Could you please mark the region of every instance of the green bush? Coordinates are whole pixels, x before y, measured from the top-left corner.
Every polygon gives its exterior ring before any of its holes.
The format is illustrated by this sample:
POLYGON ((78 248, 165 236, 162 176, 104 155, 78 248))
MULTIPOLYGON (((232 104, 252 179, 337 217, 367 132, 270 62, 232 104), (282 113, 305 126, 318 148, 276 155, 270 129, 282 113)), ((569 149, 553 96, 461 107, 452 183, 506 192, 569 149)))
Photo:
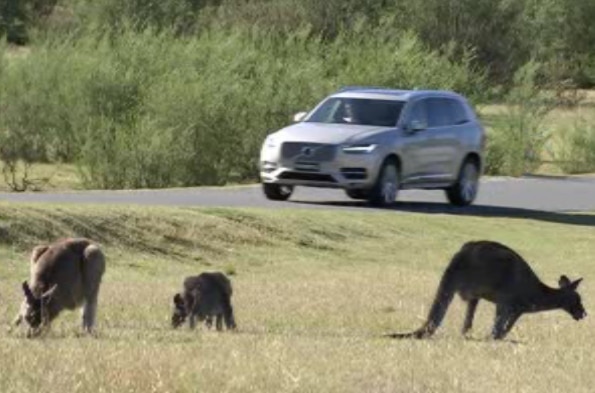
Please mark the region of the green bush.
POLYGON ((560 167, 565 173, 574 174, 595 172, 595 126, 581 119, 576 121, 574 127, 559 134, 560 143, 556 152, 555 157, 560 167))
POLYGON ((20 56, 9 59, 0 77, 0 127, 27 140, 38 141, 30 144, 26 156, 37 162, 62 161, 71 161, 78 150, 75 124, 71 121, 76 116, 83 97, 83 93, 78 83, 82 64, 77 64, 77 56, 62 48, 48 48, 38 48, 34 56, 20 56), (66 53, 75 57, 61 57, 66 53))
POLYGON ((396 41, 405 31, 412 31, 431 49, 441 51, 456 43, 456 57, 469 50, 474 50, 474 65, 486 70, 492 83, 509 85, 516 70, 532 58, 549 67, 541 69, 544 82, 556 82, 567 77, 583 88, 595 85, 590 59, 595 42, 595 3, 591 0, 550 0, 528 1, 494 0, 461 0, 457 1, 429 0, 420 1, 392 0, 363 1, 358 0, 61 0, 0 0, 0 36, 7 34, 12 42, 26 42, 30 36, 35 40, 44 37, 60 37, 68 30, 84 35, 88 29, 99 26, 115 36, 131 27, 138 31, 150 28, 160 31, 172 31, 178 36, 193 36, 223 29, 236 28, 271 30, 283 41, 284 36, 309 25, 312 37, 332 40, 344 32, 353 30, 363 20, 368 27, 363 33, 368 43, 374 42, 378 24, 389 16, 393 23, 384 27, 396 41))
POLYGON ((27 135, 28 139, 41 142, 28 145, 26 155, 34 161, 60 161, 78 162, 87 186, 103 188, 183 186, 214 184, 256 179, 259 149, 266 134, 288 124, 294 112, 309 109, 326 95, 343 85, 368 84, 407 88, 442 88, 455 90, 478 97, 485 83, 484 75, 474 69, 470 53, 457 62, 450 55, 428 50, 413 34, 403 34, 395 40, 382 25, 377 27, 376 38, 371 44, 362 33, 371 26, 359 25, 331 40, 313 37, 309 27, 281 36, 271 30, 239 28, 213 31, 193 37, 178 37, 175 32, 126 28, 117 37, 100 30, 64 41, 47 41, 24 58, 11 60, 0 76, 0 123, 5 131, 27 135))
POLYGON ((507 145, 504 137, 499 134, 492 131, 487 133, 487 138, 485 154, 485 162, 484 173, 488 175, 501 175, 505 174, 505 170, 507 155, 506 149, 507 145))
POLYGON ((554 108, 555 102, 550 94, 540 89, 536 82, 540 67, 539 63, 529 62, 516 73, 514 79, 514 86, 505 98, 505 111, 493 126, 492 136, 488 143, 488 160, 487 167, 491 174, 518 176, 536 171, 542 163, 542 158, 546 145, 550 139, 551 131, 544 123, 545 116, 554 108))

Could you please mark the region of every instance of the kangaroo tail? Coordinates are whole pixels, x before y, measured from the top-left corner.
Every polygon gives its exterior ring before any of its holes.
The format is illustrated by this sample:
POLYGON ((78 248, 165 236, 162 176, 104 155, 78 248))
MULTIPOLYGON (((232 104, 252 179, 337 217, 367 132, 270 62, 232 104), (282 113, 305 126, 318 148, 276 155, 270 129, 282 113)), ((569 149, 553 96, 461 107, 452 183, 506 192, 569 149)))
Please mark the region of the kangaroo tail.
POLYGON ((83 288, 85 295, 87 301, 95 299, 98 295, 99 289, 106 266, 105 255, 97 244, 89 244, 83 251, 82 266, 81 264, 82 272, 83 288))
POLYGON ((432 336, 440 325, 444 318, 447 310, 453 298, 456 291, 453 268, 452 269, 453 264, 451 263, 445 272, 441 280, 433 303, 430 310, 426 321, 422 327, 412 332, 404 333, 393 333, 385 335, 384 337, 400 339, 409 338, 423 339, 432 336))

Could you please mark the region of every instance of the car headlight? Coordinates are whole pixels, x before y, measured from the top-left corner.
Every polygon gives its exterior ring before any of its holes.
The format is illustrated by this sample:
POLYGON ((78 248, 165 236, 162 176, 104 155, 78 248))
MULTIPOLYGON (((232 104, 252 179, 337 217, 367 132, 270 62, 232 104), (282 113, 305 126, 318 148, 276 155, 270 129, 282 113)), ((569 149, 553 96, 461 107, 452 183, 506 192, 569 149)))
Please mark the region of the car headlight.
POLYGON ((378 145, 376 144, 352 144, 348 145, 344 145, 341 150, 345 153, 350 154, 368 154, 372 152, 376 149, 378 145))
POLYGON ((268 137, 265 139, 264 146, 262 146, 266 149, 273 149, 277 147, 277 143, 275 139, 272 137, 268 137))

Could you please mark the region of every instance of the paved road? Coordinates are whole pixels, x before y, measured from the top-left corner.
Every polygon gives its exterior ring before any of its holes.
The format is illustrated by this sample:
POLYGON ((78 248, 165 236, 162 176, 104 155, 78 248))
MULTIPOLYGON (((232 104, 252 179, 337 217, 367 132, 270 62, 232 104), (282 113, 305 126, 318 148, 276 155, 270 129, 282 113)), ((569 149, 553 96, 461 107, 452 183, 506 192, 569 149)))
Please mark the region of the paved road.
MULTIPOLYGON (((519 179, 497 178, 486 178, 482 183, 479 196, 474 207, 458 210, 446 205, 444 194, 439 191, 414 190, 401 192, 399 196, 399 203, 395 206, 396 210, 432 212, 441 213, 509 214, 513 212, 526 214, 540 212, 595 211, 595 177, 551 178, 531 177, 519 179)), ((192 206, 218 206, 241 207, 353 209, 363 209, 365 204, 350 200, 341 190, 298 188, 291 202, 269 202, 262 196, 259 186, 252 186, 223 188, 198 188, 130 191, 99 191, 43 193, 0 193, 0 201, 29 202, 123 204, 192 206)))

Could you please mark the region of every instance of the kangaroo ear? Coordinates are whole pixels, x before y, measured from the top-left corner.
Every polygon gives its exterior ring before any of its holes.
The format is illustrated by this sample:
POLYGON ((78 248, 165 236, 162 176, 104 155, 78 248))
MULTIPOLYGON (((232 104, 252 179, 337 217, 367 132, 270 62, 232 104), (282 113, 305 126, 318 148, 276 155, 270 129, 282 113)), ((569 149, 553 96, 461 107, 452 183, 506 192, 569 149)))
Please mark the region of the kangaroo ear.
POLYGON ((177 293, 173 298, 174 305, 179 307, 183 307, 184 305, 184 303, 181 295, 179 294, 181 293, 177 293))
POLYGON ((22 284, 22 288, 27 302, 30 304, 36 303, 35 302, 35 297, 32 292, 26 280, 22 284))
POLYGON ((560 276, 559 283, 560 288, 564 288, 568 287, 571 283, 570 279, 565 275, 561 275, 563 276, 560 276))
POLYGON ((49 302, 55 293, 55 292, 57 288, 57 284, 54 284, 51 288, 42 295, 42 299, 45 303, 49 302))
POLYGON ((571 283, 568 288, 574 291, 576 291, 576 290, 581 282, 582 282, 583 278, 579 278, 579 279, 571 283))

